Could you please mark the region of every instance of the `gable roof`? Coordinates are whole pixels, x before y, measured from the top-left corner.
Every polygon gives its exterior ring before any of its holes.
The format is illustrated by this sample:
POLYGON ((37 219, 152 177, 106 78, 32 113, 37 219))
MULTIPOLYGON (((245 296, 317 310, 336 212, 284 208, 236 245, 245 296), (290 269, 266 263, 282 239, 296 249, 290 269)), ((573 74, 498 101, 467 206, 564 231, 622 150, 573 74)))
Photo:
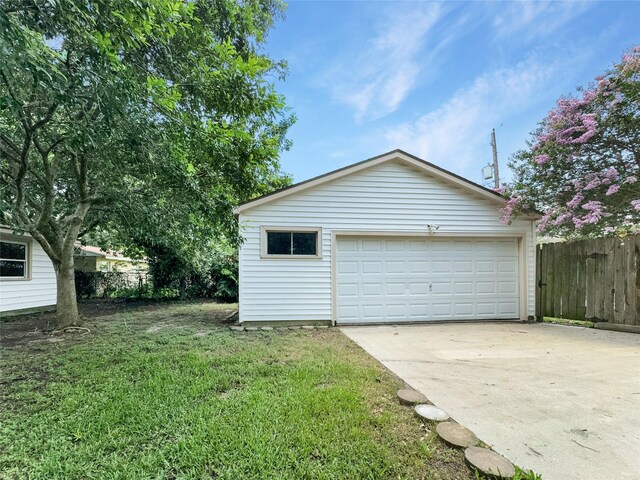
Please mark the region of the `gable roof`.
POLYGON ((502 194, 473 182, 465 178, 436 165, 421 159, 402 150, 398 149, 370 158, 324 174, 292 185, 276 191, 256 198, 240 204, 234 211, 237 215, 247 210, 308 189, 390 161, 399 161, 417 168, 441 180, 465 189, 500 205, 504 205, 507 200, 502 194))

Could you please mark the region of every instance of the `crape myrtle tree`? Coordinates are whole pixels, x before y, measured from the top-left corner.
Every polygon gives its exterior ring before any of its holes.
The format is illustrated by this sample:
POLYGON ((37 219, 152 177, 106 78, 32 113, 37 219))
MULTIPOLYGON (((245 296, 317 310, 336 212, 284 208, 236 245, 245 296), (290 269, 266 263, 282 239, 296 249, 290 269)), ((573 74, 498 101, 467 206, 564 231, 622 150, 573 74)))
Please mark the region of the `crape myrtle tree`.
POLYGON ((503 221, 508 222, 524 211, 536 210, 543 213, 537 228, 540 233, 571 238, 631 233, 640 227, 640 45, 623 54, 622 60, 587 88, 578 90, 578 95, 559 99, 556 106, 541 123, 528 142, 528 148, 513 155, 510 165, 515 174, 513 182, 505 188, 510 199, 503 211, 503 221))
POLYGON ((272 60, 261 51, 265 36, 285 6, 278 0, 172 0, 4 0, 0 5, 0 224, 30 235, 40 243, 55 267, 58 290, 58 327, 79 323, 75 292, 73 255, 75 242, 97 228, 117 230, 120 238, 134 239, 144 245, 162 245, 184 256, 193 255, 218 236, 234 242, 238 237, 232 206, 280 182, 278 153, 289 145, 284 135, 293 120, 280 95, 275 92, 272 81, 283 76, 285 65, 272 60))

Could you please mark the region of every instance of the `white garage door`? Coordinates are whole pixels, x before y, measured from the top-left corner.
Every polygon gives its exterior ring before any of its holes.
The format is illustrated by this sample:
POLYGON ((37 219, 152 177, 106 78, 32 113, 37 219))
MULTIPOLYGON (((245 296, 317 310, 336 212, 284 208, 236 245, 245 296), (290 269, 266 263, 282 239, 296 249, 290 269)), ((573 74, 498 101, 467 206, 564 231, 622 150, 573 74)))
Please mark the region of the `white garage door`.
POLYGON ((513 319, 519 318, 519 275, 517 239, 429 239, 382 237, 338 237, 336 251, 337 323, 388 323, 435 320, 513 319))

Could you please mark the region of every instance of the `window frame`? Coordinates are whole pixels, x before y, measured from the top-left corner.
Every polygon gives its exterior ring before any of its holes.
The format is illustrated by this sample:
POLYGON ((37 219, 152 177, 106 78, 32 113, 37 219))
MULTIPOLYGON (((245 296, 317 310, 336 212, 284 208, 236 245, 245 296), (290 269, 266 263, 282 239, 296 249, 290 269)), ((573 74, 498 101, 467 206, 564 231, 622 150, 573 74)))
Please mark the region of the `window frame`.
POLYGON ((293 259, 297 260, 302 259, 322 259, 322 227, 306 227, 284 226, 261 226, 260 245, 260 256, 264 259, 293 259), (269 232, 280 232, 303 233, 316 233, 316 255, 276 254, 268 254, 268 241, 267 236, 269 232))
MULTIPOLYGON (((11 235, 3 233, 0 233, 0 242, 17 244, 25 246, 25 257, 24 262, 25 264, 24 275, 12 277, 6 276, 0 276, 0 281, 28 281, 32 280, 31 272, 32 260, 32 239, 15 235, 11 235)), ((22 261, 24 260, 10 259, 4 259, 10 261, 22 261)))

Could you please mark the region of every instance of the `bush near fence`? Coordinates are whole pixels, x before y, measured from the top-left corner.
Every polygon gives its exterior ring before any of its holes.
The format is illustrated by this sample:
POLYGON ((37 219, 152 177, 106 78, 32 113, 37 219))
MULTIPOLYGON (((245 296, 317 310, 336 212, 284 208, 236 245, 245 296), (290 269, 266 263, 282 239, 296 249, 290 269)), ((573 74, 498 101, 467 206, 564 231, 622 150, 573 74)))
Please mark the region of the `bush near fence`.
MULTIPOLYGON (((89 299, 93 298, 112 299, 177 299, 181 297, 181 282, 177 279, 159 285, 152 274, 146 273, 120 272, 95 272, 75 271, 76 295, 78 299, 89 299)), ((237 282, 232 274, 224 270, 220 272, 214 272, 209 275, 190 275, 183 279, 185 298, 213 298, 219 301, 232 302, 237 300, 237 282)))
POLYGON ((146 273, 118 272, 93 272, 75 271, 76 294, 77 298, 111 298, 115 297, 124 298, 143 298, 146 291, 150 289, 151 281, 150 276, 146 273))

